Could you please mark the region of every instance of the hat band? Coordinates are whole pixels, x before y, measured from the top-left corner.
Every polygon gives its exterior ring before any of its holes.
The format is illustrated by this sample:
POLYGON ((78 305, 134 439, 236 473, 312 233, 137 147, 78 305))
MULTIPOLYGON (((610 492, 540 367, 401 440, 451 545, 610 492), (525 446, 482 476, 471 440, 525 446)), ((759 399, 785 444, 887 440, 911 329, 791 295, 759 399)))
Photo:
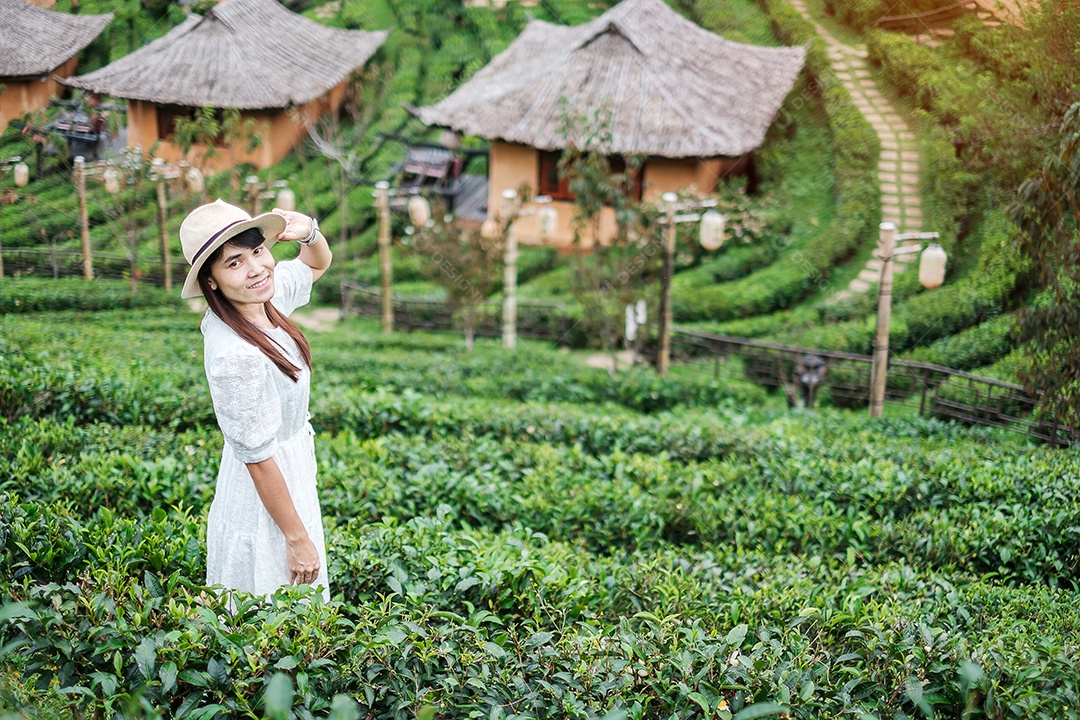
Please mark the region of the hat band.
POLYGON ((227 225, 210 237, 194 255, 192 258, 191 263, 193 265, 199 260, 200 256, 210 248, 220 236, 232 227, 246 221, 244 220, 238 220, 227 225))

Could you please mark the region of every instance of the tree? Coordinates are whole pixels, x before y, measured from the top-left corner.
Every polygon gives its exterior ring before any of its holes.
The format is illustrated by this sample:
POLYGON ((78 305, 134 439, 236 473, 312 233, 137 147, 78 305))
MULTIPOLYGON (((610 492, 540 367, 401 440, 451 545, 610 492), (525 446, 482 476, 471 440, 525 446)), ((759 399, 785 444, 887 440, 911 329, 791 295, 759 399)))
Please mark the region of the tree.
POLYGON ((348 194, 360 176, 367 161, 381 149, 381 145, 367 138, 368 131, 375 118, 387 83, 380 78, 381 68, 368 68, 360 71, 350 82, 340 113, 328 113, 320 117, 313 123, 303 120, 312 144, 318 152, 330 165, 330 177, 337 201, 336 209, 339 222, 339 246, 336 252, 340 260, 345 260, 349 228, 349 215, 348 194), (358 88, 370 88, 370 96, 366 98, 358 92, 358 88))
POLYGON ((239 198, 241 173, 238 166, 237 149, 241 147, 249 154, 255 151, 262 143, 262 137, 255 130, 255 121, 250 118, 245 119, 238 108, 224 108, 200 107, 191 118, 178 117, 175 121, 175 141, 192 164, 205 174, 209 163, 218 155, 220 145, 229 149, 230 181, 233 202, 239 198))
MULTIPOLYGON (((505 233, 490 238, 473 229, 465 229, 441 212, 436 212, 434 220, 418 230, 409 244, 411 250, 421 255, 424 275, 446 291, 448 304, 463 326, 467 350, 472 351, 478 322, 482 316, 481 306, 487 301, 500 272, 505 245, 505 233)), ((500 218, 504 229, 514 218, 500 218)))
POLYGON ((1015 249, 1030 260, 1038 291, 1035 301, 1022 311, 1019 326, 1023 360, 1019 375, 1029 392, 1041 391, 1040 409, 1044 417, 1055 418, 1067 427, 1080 428, 1080 246, 1077 233, 1080 226, 1080 103, 1074 103, 1066 113, 1060 129, 1061 140, 1058 152, 1046 159, 1042 167, 1019 186, 1016 199, 1009 209, 1010 219, 1020 228, 1015 240, 1015 249))
POLYGON ((574 296, 583 306, 585 324, 599 336, 603 350, 612 353, 611 373, 615 371, 614 355, 623 336, 626 307, 643 298, 645 279, 655 272, 656 263, 663 255, 651 210, 637 200, 637 182, 643 159, 639 156, 620 157, 615 163, 610 153, 611 135, 608 124, 599 113, 591 119, 564 114, 563 133, 568 142, 559 163, 559 175, 568 181, 568 187, 574 198, 574 296), (608 239, 601 232, 605 216, 614 217, 614 235, 608 239))
POLYGON ((104 171, 114 175, 106 180, 107 185, 112 182, 117 182, 115 195, 110 189, 100 204, 101 210, 112 223, 120 229, 117 238, 121 249, 129 263, 129 281, 132 293, 136 294, 140 275, 138 265, 140 245, 145 241, 149 226, 145 221, 145 215, 139 210, 156 204, 153 198, 155 185, 151 177, 152 159, 155 148, 151 148, 150 154, 144 155, 138 149, 126 148, 121 151, 120 163, 104 171))

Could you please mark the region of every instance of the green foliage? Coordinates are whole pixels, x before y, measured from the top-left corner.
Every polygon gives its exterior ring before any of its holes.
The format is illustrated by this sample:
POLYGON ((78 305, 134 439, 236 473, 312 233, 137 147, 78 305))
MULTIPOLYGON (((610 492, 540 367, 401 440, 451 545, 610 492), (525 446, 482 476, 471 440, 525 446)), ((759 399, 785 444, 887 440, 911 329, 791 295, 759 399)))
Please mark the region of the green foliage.
POLYGON ((1049 416, 1059 418, 1066 426, 1080 427, 1080 400, 1077 393, 1077 332, 1080 327, 1077 304, 1080 299, 1080 279, 1076 270, 1080 255, 1076 241, 1080 212, 1078 165, 1080 161, 1080 102, 1069 110, 1060 129, 1061 144, 1058 152, 1047 157, 1040 170, 1035 172, 1018 188, 1016 200, 1010 208, 1010 217, 1020 228, 1013 246, 1018 253, 1030 260, 1039 295, 1021 314, 1020 337, 1025 346, 1025 362, 1021 370, 1021 377, 1026 387, 1043 391, 1041 407, 1049 416))
POLYGON ((113 280, 95 280, 91 282, 76 278, 44 279, 28 278, 6 278, 0 282, 0 314, 66 310, 113 310, 117 309, 168 306, 178 306, 177 300, 158 288, 144 287, 134 294, 127 283, 113 280))
POLYGON ((484 237, 478 229, 465 229, 459 224, 447 221, 448 216, 442 212, 443 208, 435 207, 433 220, 425 227, 419 229, 409 245, 410 251, 418 254, 428 279, 444 290, 447 302, 451 309, 460 319, 464 328, 467 347, 472 349, 477 324, 480 318, 480 307, 485 303, 497 276, 501 273, 506 255, 506 229, 515 218, 506 218, 503 232, 493 238, 484 237))
POLYGON ((268 717, 400 718, 496 712, 507 707, 539 717, 770 717, 809 718, 932 712, 961 716, 1058 718, 1076 705, 1079 488, 1075 454, 1016 443, 1005 436, 930 420, 866 421, 834 411, 776 416, 736 381, 698 378, 686 367, 663 379, 636 370, 614 379, 565 355, 526 343, 512 356, 485 342, 466 355, 458 338, 420 334, 384 336, 357 323, 312 337, 315 354, 314 414, 334 602, 304 589, 284 589, 268 599, 236 597, 234 609, 203 583, 202 532, 222 443, 203 385, 196 314, 176 310, 0 317, 6 356, 0 398, 32 371, 48 376, 24 408, 0 423, 0 671, 0 703, 15 710, 131 717, 237 715, 268 717), (66 410, 42 393, 47 391, 85 398, 66 410))
MULTIPOLYGON (((822 41, 812 26, 786 2, 765 2, 779 39, 788 45, 810 44, 807 59, 808 80, 799 84, 785 102, 764 155, 800 159, 811 164, 797 176, 807 185, 781 192, 812 213, 795 215, 791 235, 772 238, 780 259, 766 267, 735 281, 702 288, 681 298, 676 294, 675 310, 679 319, 721 321, 787 309, 826 285, 835 267, 851 258, 879 216, 876 188, 877 138, 832 70, 822 41), (806 198, 821 194, 822 157, 832 155, 835 171, 835 206, 823 212, 804 202, 806 198), (806 132, 820 114, 824 114, 832 137, 824 142, 806 132)), ((790 162, 784 162, 778 176, 790 183, 796 175, 790 162)))
POLYGON ((637 303, 645 291, 645 277, 654 270, 663 252, 656 238, 657 231, 650 213, 655 212, 638 201, 636 196, 638 176, 645 158, 637 156, 620 157, 621 170, 614 170, 609 150, 611 143, 610 118, 601 110, 591 117, 577 117, 566 109, 562 122, 561 133, 568 143, 559 160, 558 172, 561 179, 565 179, 573 196, 574 296, 583 309, 583 318, 588 330, 597 334, 603 349, 613 351, 624 337, 624 309, 637 303), (605 217, 614 219, 614 233, 609 237, 604 235, 605 217))

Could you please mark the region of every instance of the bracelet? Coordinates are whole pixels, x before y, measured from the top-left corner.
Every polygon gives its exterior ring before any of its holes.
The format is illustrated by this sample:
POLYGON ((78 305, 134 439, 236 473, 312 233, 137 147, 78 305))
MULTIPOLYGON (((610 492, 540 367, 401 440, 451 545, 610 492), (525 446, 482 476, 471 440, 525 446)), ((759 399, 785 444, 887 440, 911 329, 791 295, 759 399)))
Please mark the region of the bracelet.
POLYGON ((311 226, 311 231, 308 237, 302 240, 298 240, 299 244, 309 247, 317 243, 319 236, 319 228, 317 220, 314 217, 310 218, 311 226))

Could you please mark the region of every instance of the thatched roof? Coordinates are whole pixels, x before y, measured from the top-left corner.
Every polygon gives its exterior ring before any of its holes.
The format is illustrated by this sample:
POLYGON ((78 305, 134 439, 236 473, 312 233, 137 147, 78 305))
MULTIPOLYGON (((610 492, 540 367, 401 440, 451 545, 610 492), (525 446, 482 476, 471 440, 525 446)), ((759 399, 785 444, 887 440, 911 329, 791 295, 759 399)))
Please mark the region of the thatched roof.
POLYGON ((690 157, 740 156, 758 147, 804 62, 805 47, 769 48, 730 42, 688 21, 661 0, 627 0, 584 25, 567 27, 533 20, 513 43, 460 88, 437 104, 419 109, 419 117, 426 124, 450 128, 461 133, 553 150, 567 146, 563 119, 567 114, 605 123, 612 136, 607 151, 620 154, 641 153, 669 158, 690 157))
POLYGON ((95 72, 67 80, 68 84, 101 94, 162 104, 250 109, 281 108, 303 104, 321 96, 363 65, 386 39, 388 31, 372 32, 329 28, 290 12, 274 0, 229 0, 214 7, 204 16, 193 15, 161 38, 95 72))
POLYGON ((0 0, 0 77, 21 77, 47 74, 74 56, 98 36, 112 19, 113 15, 74 15, 47 10, 30 5, 24 0, 0 0))

